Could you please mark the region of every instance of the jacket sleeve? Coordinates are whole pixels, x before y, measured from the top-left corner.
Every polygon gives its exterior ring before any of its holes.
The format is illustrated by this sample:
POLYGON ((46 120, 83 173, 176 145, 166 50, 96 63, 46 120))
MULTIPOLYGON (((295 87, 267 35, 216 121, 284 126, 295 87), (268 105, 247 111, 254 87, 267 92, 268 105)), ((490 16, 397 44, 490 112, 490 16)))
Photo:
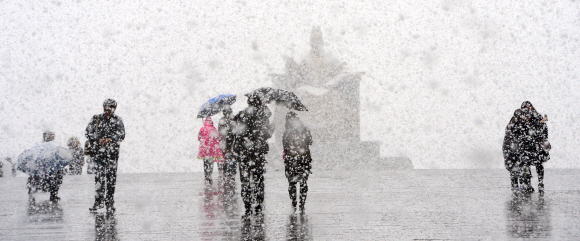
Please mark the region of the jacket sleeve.
POLYGON ((198 141, 201 141, 202 137, 203 129, 205 128, 202 127, 198 133, 198 141))
POLYGON ((309 146, 313 144, 313 142, 311 134, 309 129, 307 127, 306 132, 306 144, 309 146))
POLYGON ((98 115, 94 115, 89 123, 86 128, 85 133, 85 137, 90 141, 97 141, 98 139, 98 137, 95 132, 96 132, 95 128, 96 122, 98 118, 98 115))
POLYGON ((125 137, 125 131, 123 122, 121 118, 119 117, 117 117, 115 126, 115 130, 112 136, 111 137, 112 141, 116 143, 123 141, 125 137))

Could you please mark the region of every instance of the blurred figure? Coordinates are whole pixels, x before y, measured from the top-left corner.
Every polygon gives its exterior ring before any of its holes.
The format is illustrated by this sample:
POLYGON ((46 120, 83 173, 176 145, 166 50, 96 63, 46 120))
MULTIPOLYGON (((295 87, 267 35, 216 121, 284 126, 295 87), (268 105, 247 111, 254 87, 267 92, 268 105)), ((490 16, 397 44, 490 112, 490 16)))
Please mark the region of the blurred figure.
POLYGON ((214 126, 210 116, 207 116, 204 122, 204 126, 200 130, 198 134, 198 139, 200 142, 198 157, 197 158, 203 160, 204 164, 204 173, 206 182, 211 182, 211 176, 213 169, 213 162, 218 162, 218 168, 221 173, 223 170, 223 162, 224 164, 223 155, 220 146, 221 135, 214 126))
POLYGON ((234 124, 233 119, 231 107, 227 106, 223 111, 223 117, 219 121, 218 130, 222 137, 220 144, 222 153, 224 156, 225 161, 224 166, 224 172, 226 180, 230 181, 234 181, 237 167, 237 162, 234 156, 233 151, 234 133, 233 135, 232 129, 234 124))
POLYGON ((292 207, 295 212, 297 203, 296 193, 297 189, 296 185, 300 184, 300 211, 304 212, 305 203, 308 189, 307 183, 308 177, 311 172, 311 164, 312 160, 309 147, 312 143, 312 137, 310 131, 300 120, 295 112, 288 112, 286 118, 285 131, 283 135, 283 140, 285 172, 289 185, 288 191, 292 202, 292 207))
POLYGON ((267 141, 272 135, 274 129, 269 122, 269 118, 272 114, 268 107, 263 104, 259 96, 251 95, 248 98, 248 107, 237 114, 234 118, 236 125, 234 130, 235 136, 233 151, 238 160, 239 165, 241 188, 241 194, 245 208, 245 218, 251 214, 253 204, 255 204, 255 214, 261 214, 264 197, 264 179, 265 165, 266 161, 265 156, 269 151, 269 147, 267 141))
MULTIPOLYGON (((39 174, 29 173, 27 184, 29 194, 32 202, 34 202, 34 197, 31 195, 39 191, 46 192, 50 192, 50 201, 57 201, 61 199, 58 196, 58 192, 60 187, 62 183, 64 173, 62 169, 44 174, 39 174)), ((55 135, 52 131, 47 131, 43 133, 43 142, 50 142, 54 141, 55 135)))
POLYGON ((73 156, 73 158, 69 164, 69 170, 68 174, 71 175, 81 175, 82 173, 82 168, 84 164, 84 152, 82 147, 81 146, 80 142, 77 137, 72 137, 68 139, 67 145, 73 156))
MULTIPOLYGON (((544 186, 543 182, 544 176, 544 170, 543 163, 550 159, 549 151, 551 150, 551 145, 548 140, 548 127, 546 122, 548 121, 547 115, 541 116, 529 101, 524 101, 521 106, 521 109, 530 116, 529 122, 530 124, 530 135, 531 137, 527 147, 528 151, 529 149, 530 165, 535 165, 538 176, 538 189, 541 195, 544 191, 544 186)), ((530 177, 531 179, 531 172, 530 177)))
POLYGON ((106 99, 103 104, 104 113, 93 116, 85 131, 85 135, 88 140, 96 143, 96 150, 98 150, 93 160, 96 166, 96 173, 95 177, 96 189, 95 201, 93 206, 89 210, 93 212, 106 206, 107 212, 111 213, 115 211, 114 204, 114 195, 116 183, 116 178, 119 154, 120 142, 124 140, 125 136, 125 131, 123 122, 121 118, 114 114, 117 104, 115 100, 111 99, 106 99))
POLYGON ((505 132, 504 142, 502 147, 505 164, 506 169, 510 172, 511 185, 512 191, 516 191, 520 190, 520 185, 525 185, 525 181, 523 176, 526 168, 525 164, 522 159, 523 142, 528 132, 528 126, 526 125, 527 119, 524 112, 519 109, 517 109, 507 126, 505 132))
POLYGON ((10 157, 6 157, 5 160, 9 163, 11 164, 11 172, 13 177, 15 177, 17 173, 16 170, 17 172, 16 165, 17 167, 16 163, 12 162, 12 159, 10 157))

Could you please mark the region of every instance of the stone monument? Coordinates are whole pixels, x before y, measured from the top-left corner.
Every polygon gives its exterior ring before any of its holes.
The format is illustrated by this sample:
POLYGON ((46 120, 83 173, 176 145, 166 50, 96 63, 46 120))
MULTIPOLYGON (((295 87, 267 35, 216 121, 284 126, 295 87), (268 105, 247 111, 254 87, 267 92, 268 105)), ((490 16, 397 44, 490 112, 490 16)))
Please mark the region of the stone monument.
MULTIPOLYGON (((309 111, 295 111, 303 122, 310 128, 313 139, 313 144, 311 148, 314 169, 361 168, 384 168, 391 169, 412 168, 412 164, 408 159, 400 158, 380 158, 380 142, 360 141, 360 81, 364 73, 360 72, 351 73, 346 71, 346 64, 334 58, 324 51, 324 43, 322 33, 319 27, 315 27, 312 31, 310 42, 311 46, 310 53, 300 64, 286 56, 286 74, 272 74, 274 87, 295 92, 309 111)), ((274 110, 275 142, 270 144, 269 163, 278 169, 282 158, 282 145, 281 141, 284 130, 285 116, 289 109, 277 105, 274 110)))

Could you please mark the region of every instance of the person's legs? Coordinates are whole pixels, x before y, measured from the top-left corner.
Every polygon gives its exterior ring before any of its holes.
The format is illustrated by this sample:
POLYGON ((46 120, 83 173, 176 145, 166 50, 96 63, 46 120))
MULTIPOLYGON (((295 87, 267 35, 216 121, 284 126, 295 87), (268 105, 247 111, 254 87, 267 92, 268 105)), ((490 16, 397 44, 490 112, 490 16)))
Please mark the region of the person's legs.
POLYGON ((519 185, 519 173, 515 170, 513 168, 510 172, 511 185, 512 191, 516 191, 518 189, 519 185))
POLYGON ((58 192, 61 184, 62 184, 62 181, 64 173, 62 170, 61 170, 56 173, 52 174, 49 180, 48 179, 49 184, 50 200, 52 201, 56 201, 60 199, 58 196, 58 192))
POLYGON ((536 169, 538 176, 538 187, 539 191, 543 191, 544 190, 544 186, 543 182, 544 178, 544 168, 542 163, 540 163, 536 165, 536 169))
POLYGON ((105 204, 107 208, 107 211, 114 211, 114 196, 116 184, 117 163, 118 157, 115 157, 108 161, 108 163, 106 173, 106 191, 105 204))
POLYGON ((521 176, 523 186, 523 190, 526 192, 531 193, 535 191, 531 185, 531 177, 532 179, 531 171, 529 166, 524 166, 521 176))
POLYGON ((95 211, 99 208, 103 207, 104 203, 105 194, 106 176, 106 164, 105 164, 103 159, 101 158, 95 158, 94 160, 95 182, 95 200, 94 204, 92 208, 90 208, 90 211, 95 211))
POLYGON ((251 210, 251 198, 250 193, 251 195, 250 182, 250 168, 247 160, 241 160, 239 163, 239 169, 241 188, 241 196, 244 203, 245 209, 245 214, 249 214, 251 210))
POLYGON ((306 172, 304 172, 302 178, 302 179, 300 182, 301 187, 300 190, 300 206, 299 206, 301 211, 304 211, 305 207, 306 198, 307 198, 308 187, 307 183, 308 175, 310 175, 306 172))
POLYGON ((206 181, 212 180, 211 179, 211 175, 213 171, 213 160, 207 158, 205 159, 204 160, 204 173, 206 181))
POLYGON ((291 180, 294 178, 288 178, 289 186, 288 190, 291 201, 292 208, 295 209, 296 209, 297 203, 296 191, 297 191, 296 185, 297 183, 291 180))
POLYGON ((252 167, 252 180, 254 184, 253 193, 254 198, 255 196, 255 203, 257 204, 256 209, 256 213, 260 213, 262 210, 262 204, 264 200, 264 175, 263 177, 264 171, 265 159, 263 155, 259 155, 255 160, 255 165, 253 169, 252 167))

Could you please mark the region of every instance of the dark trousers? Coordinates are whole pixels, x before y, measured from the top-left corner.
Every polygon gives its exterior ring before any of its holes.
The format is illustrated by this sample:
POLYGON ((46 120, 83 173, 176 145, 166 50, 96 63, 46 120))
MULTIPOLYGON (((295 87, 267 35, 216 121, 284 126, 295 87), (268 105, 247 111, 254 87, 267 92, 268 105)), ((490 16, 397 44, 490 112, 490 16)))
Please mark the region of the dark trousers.
POLYGON ((309 176, 310 170, 310 163, 304 160, 304 158, 300 156, 296 157, 288 157, 287 155, 285 162, 285 176, 287 177, 289 184, 288 190, 290 198, 292 202, 292 207, 296 208, 297 203, 297 199, 296 194, 298 183, 300 186, 300 208, 304 209, 306 199, 307 195, 308 189, 307 181, 309 176))
POLYGON ((100 205, 104 202, 107 207, 112 207, 114 204, 114 195, 116 183, 116 179, 118 159, 118 155, 114 155, 108 156, 103 155, 95 157, 95 179, 96 189, 95 200, 95 204, 100 205))
POLYGON ((211 177, 213 170, 213 166, 214 160, 212 159, 206 158, 208 159, 203 159, 204 165, 204 175, 206 180, 212 179, 211 178, 211 177))
POLYGON ((239 165, 241 188, 241 196, 244 202, 245 207, 247 212, 249 212, 252 204, 258 204, 257 208, 261 209, 261 205, 264 199, 264 171, 265 159, 264 154, 260 154, 249 158, 244 158, 240 160, 239 165))
POLYGON ((233 155, 232 155, 228 153, 228 154, 225 155, 224 172, 224 174, 228 177, 233 177, 237 172, 237 162, 233 155))
POLYGON ((544 176, 544 169, 543 164, 539 163, 541 164, 536 164, 536 169, 538 176, 538 182, 541 184, 543 184, 544 176))

